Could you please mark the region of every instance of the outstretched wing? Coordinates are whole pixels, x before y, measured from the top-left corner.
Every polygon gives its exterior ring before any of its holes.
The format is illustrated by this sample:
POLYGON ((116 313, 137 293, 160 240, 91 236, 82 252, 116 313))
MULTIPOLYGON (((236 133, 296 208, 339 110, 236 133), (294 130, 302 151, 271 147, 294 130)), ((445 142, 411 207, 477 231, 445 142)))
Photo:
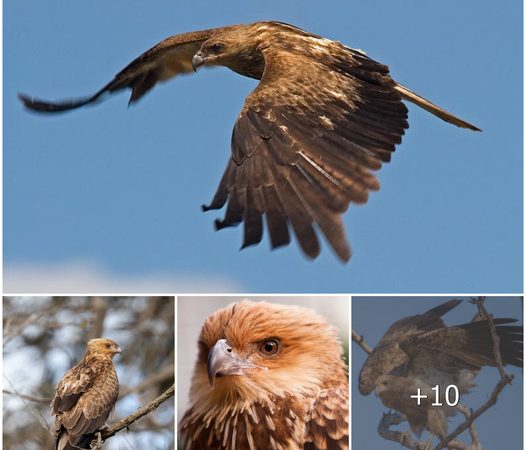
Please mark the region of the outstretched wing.
MULTIPOLYGON (((449 372, 456 376, 461 369, 479 370, 484 366, 496 366, 493 341, 488 320, 481 320, 462 325, 434 330, 420 335, 411 336, 400 343, 400 347, 409 357, 409 372, 415 375, 436 371, 449 372)), ((499 338, 501 358, 504 365, 512 364, 521 368, 523 356, 523 335, 522 326, 506 325, 517 321, 514 319, 494 319, 496 333, 499 338)))
POLYGON ((421 314, 407 317, 399 320, 392 324, 382 337, 377 346, 379 348, 394 343, 398 343, 407 338, 407 337, 445 327, 442 317, 458 305, 463 301, 458 299, 452 299, 437 306, 421 314))
MULTIPOLYGON (((429 310, 422 314, 406 317, 399 320, 392 324, 382 337, 372 353, 368 356, 359 374, 359 390, 362 395, 367 395, 371 393, 375 387, 380 376, 389 374, 396 368, 406 364, 409 359, 409 354, 400 348, 400 342, 407 342, 414 336, 420 336, 425 333, 435 330, 445 330, 445 325, 441 317, 461 303, 461 300, 454 299, 443 303, 429 310)), ((429 354, 435 356, 435 349, 429 354)))
POLYGON ((314 404, 310 420, 307 426, 307 434, 304 446, 304 450, 341 450, 349 448, 349 401, 347 388, 323 390, 314 404))
POLYGON ((18 94, 20 99, 26 107, 32 110, 42 112, 59 112, 74 109, 100 100, 106 95, 129 87, 132 91, 129 102, 133 103, 139 99, 157 83, 181 74, 192 72, 192 58, 203 42, 218 32, 230 27, 219 28, 186 33, 172 36, 165 39, 138 57, 115 76, 113 80, 93 95, 84 98, 74 99, 57 102, 50 102, 37 99, 22 94, 18 94))
POLYGON ((289 223, 303 251, 309 258, 315 258, 321 251, 315 228, 319 227, 341 260, 348 260, 351 255, 340 216, 347 209, 350 202, 366 203, 369 191, 379 190, 379 183, 373 173, 389 160, 407 126, 407 110, 386 67, 353 50, 334 42, 317 39, 312 46, 308 38, 303 37, 299 46, 271 42, 263 51, 265 68, 260 84, 247 99, 234 127, 232 138, 232 155, 213 200, 204 210, 218 209, 228 203, 224 219, 216 221, 216 229, 244 223, 244 247, 260 243, 263 232, 263 217, 265 217, 272 247, 286 246, 290 242, 289 223))

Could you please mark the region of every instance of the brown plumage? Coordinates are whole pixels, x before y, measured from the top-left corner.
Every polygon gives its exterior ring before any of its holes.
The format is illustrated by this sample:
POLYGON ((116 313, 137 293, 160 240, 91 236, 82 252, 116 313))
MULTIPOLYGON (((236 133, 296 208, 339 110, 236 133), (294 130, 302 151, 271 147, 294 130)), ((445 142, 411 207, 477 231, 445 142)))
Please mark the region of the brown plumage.
POLYGON ((132 90, 130 102, 135 102, 157 83, 178 75, 191 72, 200 66, 223 65, 242 75, 260 80, 259 85, 247 98, 235 124, 232 137, 232 154, 212 202, 202 210, 226 208, 225 219, 215 221, 216 229, 244 223, 243 247, 258 244, 262 239, 265 219, 272 248, 289 245, 291 228, 304 254, 310 258, 316 258, 321 250, 316 230, 321 231, 340 259, 346 261, 352 256, 340 217, 351 203, 367 203, 369 192, 378 190, 380 185, 374 174, 391 156, 407 127, 407 109, 402 100, 410 101, 452 124, 473 130, 480 129, 442 109, 396 82, 390 77, 388 67, 373 60, 361 52, 281 22, 257 22, 182 34, 169 37, 133 61, 109 83, 92 96, 77 100, 51 103, 20 95, 26 108, 42 112, 65 111, 98 101, 107 94, 127 88, 132 90))
POLYGON ((84 448, 90 448, 89 444, 94 437, 94 433, 104 427, 106 421, 117 400, 119 389, 118 379, 112 359, 115 354, 121 352, 120 347, 112 340, 99 338, 88 341, 86 352, 81 361, 75 366, 66 372, 56 388, 56 393, 51 405, 51 414, 55 416, 55 423, 53 431, 56 438, 55 450, 76 450, 84 448))
MULTIPOLYGON (((445 397, 440 398, 444 407, 432 406, 436 394, 431 390, 436 384, 440 385, 440 392, 443 397, 448 385, 457 385, 460 395, 467 394, 475 386, 474 379, 483 366, 496 366, 493 344, 489 325, 487 320, 477 315, 470 323, 447 327, 441 317, 462 302, 455 299, 439 305, 422 314, 408 317, 398 320, 388 329, 362 367, 359 377, 359 389, 361 394, 367 395, 374 391, 386 406, 404 414, 413 432, 419 435, 425 428, 442 439, 446 438, 448 427, 447 418, 455 413, 456 409, 446 406, 445 397), (419 387, 422 394, 428 395, 428 399, 423 399, 419 407, 411 396, 417 392, 419 387)), ((501 358, 504 365, 510 364, 521 367, 523 356, 523 330, 521 326, 510 325, 515 319, 499 318, 494 320, 500 343, 501 358)))
POLYGON ((333 450, 348 449, 348 381, 347 370, 342 358, 342 349, 334 329, 322 317, 307 309, 263 302, 242 301, 215 312, 204 322, 199 339, 199 352, 191 384, 189 406, 179 426, 186 450, 208 449, 213 450, 298 450, 302 449, 333 450))

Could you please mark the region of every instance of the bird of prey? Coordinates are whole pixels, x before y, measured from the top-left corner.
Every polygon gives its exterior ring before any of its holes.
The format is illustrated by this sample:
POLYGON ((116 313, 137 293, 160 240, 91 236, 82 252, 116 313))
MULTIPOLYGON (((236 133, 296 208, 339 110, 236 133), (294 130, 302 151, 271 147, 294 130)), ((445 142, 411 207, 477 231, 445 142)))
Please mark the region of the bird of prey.
POLYGON ((108 94, 131 88, 130 104, 135 102, 159 82, 193 71, 202 66, 224 66, 244 76, 260 80, 258 86, 247 98, 234 126, 231 143, 231 156, 213 199, 203 210, 220 209, 227 205, 224 219, 215 221, 216 230, 244 223, 244 236, 242 248, 261 243, 265 220, 272 249, 290 244, 292 230, 304 254, 312 260, 321 252, 316 230, 321 232, 342 262, 352 257, 341 218, 350 203, 367 203, 369 192, 379 190, 380 185, 374 173, 388 161, 408 126, 406 100, 459 127, 480 131, 477 127, 457 117, 413 92, 391 78, 388 67, 375 61, 362 52, 285 23, 266 21, 174 35, 162 41, 133 61, 93 96, 59 102, 47 102, 24 95, 19 96, 24 105, 31 110, 49 113, 61 112, 97 102, 108 94))
POLYGON ((55 416, 55 424, 53 430, 56 439, 55 450, 70 450, 87 449, 96 432, 104 427, 106 421, 117 400, 119 389, 118 379, 112 359, 115 354, 121 352, 120 348, 114 341, 109 339, 100 338, 88 340, 86 352, 79 363, 67 371, 57 386, 55 396, 51 405, 51 414, 55 416))
MULTIPOLYGON (((467 394, 475 385, 473 380, 483 366, 496 366, 493 342, 488 321, 478 315, 469 323, 448 327, 444 323, 441 317, 462 302, 455 299, 444 303, 422 314, 404 318, 395 322, 383 336, 374 350, 368 357, 359 374, 359 390, 362 395, 367 395, 374 391, 386 406, 405 415, 413 432, 420 436, 425 428, 442 440, 447 436, 448 418, 456 412, 455 408, 447 406, 444 395, 448 385, 457 385, 460 395, 467 394), (436 398, 436 391, 432 390, 435 385, 440 385, 440 400, 444 407, 431 406, 436 398), (418 407, 416 400, 410 396, 416 394, 418 388, 427 396, 418 407)), ((502 363, 521 367, 523 354, 523 327, 508 324, 516 322, 515 319, 501 318, 494 320, 496 331, 499 338, 502 363)))
POLYGON ((180 430, 185 450, 199 450, 204 448, 212 450, 301 450, 335 450, 348 449, 348 378, 346 365, 342 359, 342 348, 334 329, 321 316, 305 308, 260 302, 242 301, 215 312, 205 322, 201 330, 198 345, 199 350, 191 384, 189 405, 180 423, 180 430))

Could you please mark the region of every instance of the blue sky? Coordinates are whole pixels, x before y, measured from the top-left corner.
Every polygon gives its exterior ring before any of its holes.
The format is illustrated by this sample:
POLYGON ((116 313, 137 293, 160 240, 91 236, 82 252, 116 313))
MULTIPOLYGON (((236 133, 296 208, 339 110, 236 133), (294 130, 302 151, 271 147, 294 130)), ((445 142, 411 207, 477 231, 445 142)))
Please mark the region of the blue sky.
MULTIPOLYGON (((523 369, 508 366, 505 371, 515 376, 512 386, 508 386, 501 394, 496 405, 478 418, 476 422, 479 440, 484 448, 522 449, 523 423, 523 369)), ((363 335, 367 343, 373 348, 393 322, 404 317, 422 313, 453 297, 414 297, 408 298, 352 297, 352 327, 358 334, 363 335)), ((352 349, 352 446, 355 450, 389 450, 401 448, 399 444, 385 440, 377 434, 377 427, 383 412, 388 412, 379 399, 373 394, 365 397, 359 394, 357 381, 359 372, 365 361, 367 355, 354 343, 352 349)), ((477 386, 472 393, 461 397, 460 401, 475 410, 486 401, 499 379, 498 371, 494 368, 484 368, 476 379, 477 386)), ((517 298, 487 298, 486 307, 496 318, 515 318, 519 320, 518 324, 522 324, 523 311, 521 301, 517 298)), ((445 325, 451 326, 469 322, 476 312, 476 307, 465 299, 461 304, 444 316, 445 325)), ((452 431, 460 422, 458 416, 450 420, 449 430, 452 431)), ((409 428, 405 423, 400 429, 404 431, 409 428)), ((427 440, 428 435, 423 433, 422 440, 427 440)), ((466 443, 465 433, 462 438, 466 443)))
POLYGON ((300 292, 522 292, 522 1, 499 2, 473 0, 432 2, 354 1, 291 2, 189 2, 119 0, 68 4, 57 0, 20 0, 4 3, 4 276, 6 291, 89 292, 194 291, 300 292), (103 104, 55 117, 44 117, 24 111, 16 98, 17 91, 53 100, 92 93, 134 58, 166 36, 176 33, 262 19, 285 21, 368 52, 371 57, 389 65, 396 80, 485 130, 482 134, 460 130, 410 106, 410 128, 392 160, 378 175, 383 188, 363 207, 352 206, 343 219, 355 255, 346 266, 340 263, 326 245, 315 263, 304 259, 296 244, 270 253, 267 236, 258 247, 239 251, 243 229, 213 230, 213 220, 224 212, 201 213, 200 205, 211 200, 229 157, 231 128, 247 94, 257 84, 226 69, 204 70, 157 87, 137 105, 127 109, 127 94, 118 95, 103 104))

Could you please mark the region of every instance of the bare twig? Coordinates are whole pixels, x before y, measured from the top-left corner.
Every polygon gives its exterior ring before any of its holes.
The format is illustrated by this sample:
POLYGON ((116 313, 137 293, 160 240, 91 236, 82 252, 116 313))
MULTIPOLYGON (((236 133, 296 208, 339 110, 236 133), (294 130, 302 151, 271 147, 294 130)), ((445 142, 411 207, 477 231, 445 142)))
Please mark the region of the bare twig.
POLYGON ((506 386, 511 383, 514 377, 505 373, 503 366, 500 351, 500 341, 496 331, 495 325, 493 319, 484 306, 485 297, 470 299, 473 304, 477 305, 480 315, 484 317, 488 322, 493 343, 495 360, 501 378, 495 387, 489 399, 475 411, 471 413, 469 417, 435 447, 435 450, 439 450, 450 446, 451 441, 472 425, 476 419, 497 402, 499 394, 506 386))
POLYGON ((51 403, 51 399, 47 398, 37 397, 29 395, 22 394, 4 389, 3 388, 3 393, 6 394, 19 397, 19 398, 31 401, 38 403, 42 403, 49 404, 51 403))
POLYGON ((45 417, 43 417, 42 413, 39 408, 34 405, 29 404, 27 400, 20 394, 18 393, 16 388, 4 372, 4 378, 7 383, 11 386, 12 390, 9 392, 14 392, 14 394, 20 398, 27 408, 27 410, 38 422, 41 427, 47 431, 49 430, 45 417))
POLYGON ((481 297, 477 298, 472 298, 470 301, 478 307, 479 313, 482 316, 488 321, 490 328, 490 332, 492 337, 494 354, 496 363, 498 368, 501 379, 509 377, 506 373, 504 369, 501 357, 500 348, 500 340, 497 334, 494 322, 493 317, 489 314, 484 305, 485 297, 481 297))
MULTIPOLYGON (((430 449, 430 442, 417 441, 412 438, 412 431, 407 431, 403 432, 395 430, 391 430, 390 427, 398 425, 406 420, 405 416, 398 412, 391 412, 387 413, 383 413, 382 418, 378 426, 378 433, 382 438, 396 442, 403 446, 412 450, 426 450, 430 449)), ((467 445, 460 441, 454 440, 448 444, 450 449, 455 450, 478 450, 475 448, 468 448, 467 445)))
POLYGON ((25 319, 15 325, 11 325, 4 327, 3 342, 4 348, 13 339, 21 335, 26 327, 34 323, 39 323, 40 319, 46 316, 51 316, 56 311, 60 309, 60 304, 59 306, 51 304, 44 308, 41 312, 28 315, 25 319))
POLYGON ((98 296, 96 296, 91 299, 91 307, 93 312, 93 316, 91 322, 91 328, 89 332, 89 339, 101 337, 104 327, 104 321, 106 317, 108 310, 109 305, 108 304, 107 298, 98 296))
POLYGON ((173 364, 169 364, 145 379, 140 383, 133 387, 126 387, 121 390, 119 397, 121 399, 126 396, 132 393, 137 393, 166 380, 173 378, 174 374, 174 368, 173 364))
POLYGON ((505 387, 514 378, 510 375, 511 379, 501 379, 496 386, 493 391, 489 399, 483 405, 473 412, 467 420, 461 424, 441 442, 435 447, 435 450, 439 450, 450 446, 450 442, 456 437, 471 426, 476 419, 497 402, 499 394, 505 387))
POLYGON ((158 397, 146 405, 138 409, 127 417, 107 428, 100 431, 100 439, 98 437, 92 441, 92 449, 101 448, 98 444, 99 440, 103 442, 125 428, 127 428, 142 417, 155 410, 166 400, 174 395, 175 385, 173 385, 158 397))
MULTIPOLYGON (((469 430, 472 441, 472 450, 484 450, 478 439, 478 435, 475 424, 474 422, 470 425, 469 430)), ((468 420, 471 415, 471 409, 459 403, 455 408, 460 411, 468 420)))
POLYGON ((359 335, 358 333, 353 330, 352 331, 352 340, 358 344, 367 354, 371 354, 373 350, 372 349, 365 341, 363 337, 363 335, 359 335))

